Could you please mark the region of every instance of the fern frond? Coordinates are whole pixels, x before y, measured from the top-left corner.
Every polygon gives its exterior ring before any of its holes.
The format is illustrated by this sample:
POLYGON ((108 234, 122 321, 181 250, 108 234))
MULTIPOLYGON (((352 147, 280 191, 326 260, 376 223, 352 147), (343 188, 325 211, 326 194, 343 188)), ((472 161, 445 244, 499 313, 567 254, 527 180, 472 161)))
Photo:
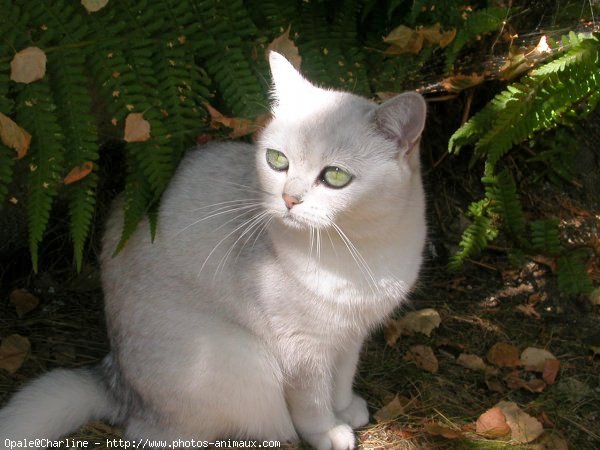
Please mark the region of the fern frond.
MULTIPOLYGON (((65 135, 66 157, 70 167, 66 167, 67 171, 86 162, 92 162, 95 166, 99 158, 98 149, 98 132, 92 110, 90 95, 88 89, 88 78, 84 72, 85 62, 85 54, 75 49, 62 49, 52 54, 48 64, 48 70, 58 109, 58 114, 65 135)), ((90 230, 95 207, 95 192, 99 177, 93 172, 83 179, 66 187, 69 204, 70 224, 71 235, 74 247, 74 254, 77 270, 81 270, 84 245, 90 230)))
POLYGON ((15 153, 13 149, 7 147, 0 142, 0 212, 5 206, 5 202, 8 191, 8 186, 13 179, 14 159, 15 153))
POLYGON ((26 160, 29 164, 28 191, 29 239, 33 267, 36 272, 38 267, 38 246, 42 239, 47 225, 52 204, 62 180, 64 153, 64 139, 62 130, 54 113, 56 108, 48 82, 44 79, 23 87, 17 98, 17 119, 19 124, 29 131, 34 137, 26 160))
POLYGON ((472 222, 465 230, 462 235, 459 243, 460 249, 451 258, 448 267, 450 271, 457 271, 462 268, 466 260, 478 254, 487 247, 488 243, 497 237, 498 231, 492 220, 488 217, 489 201, 485 198, 484 200, 471 204, 469 208, 469 213, 472 218, 472 222))
POLYGON ((486 9, 476 10, 469 15, 463 25, 459 29, 455 38, 446 51, 446 71, 451 70, 462 48, 470 41, 483 34, 499 30, 507 17, 508 9, 496 7, 491 7, 486 9))
POLYGON ((127 176, 124 197, 124 216, 123 227, 120 239, 114 251, 113 256, 121 251, 140 223, 150 210, 153 204, 158 201, 152 188, 140 170, 136 166, 134 161, 130 161, 129 168, 129 172, 127 176))
POLYGON ((562 250, 558 226, 559 222, 558 219, 547 219, 543 220, 537 220, 530 222, 531 240, 532 245, 535 250, 552 255, 558 255, 562 250))
POLYGON ((595 46, 595 51, 590 50, 582 53, 580 58, 571 59, 569 64, 560 64, 552 66, 553 71, 540 69, 540 75, 525 77, 521 82, 512 84, 499 94, 482 110, 474 116, 453 135, 450 141, 449 148, 454 151, 468 143, 475 143, 476 155, 487 157, 487 163, 493 167, 502 156, 516 144, 521 142, 537 131, 551 128, 559 124, 576 104, 585 103, 590 110, 595 107, 600 97, 600 61, 597 56, 599 42, 595 39, 582 39, 579 46, 595 46))
POLYGON ((491 170, 488 168, 485 175, 482 179, 485 185, 486 196, 490 203, 490 210, 501 218, 503 223, 510 233, 515 239, 521 239, 525 230, 525 220, 518 195, 516 185, 512 176, 508 170, 504 169, 497 174, 493 174, 491 170))
POLYGON ((587 272, 585 264, 582 260, 585 257, 577 251, 568 255, 563 256, 558 259, 557 275, 558 277, 558 286, 561 292, 573 295, 582 294, 586 294, 592 291, 593 286, 587 272))
MULTIPOLYGON (((12 181, 15 158, 15 152, 13 149, 6 147, 0 140, 0 211, 3 209, 8 191, 8 184, 12 181)), ((4 66, 0 65, 0 112, 6 115, 10 114, 12 107, 12 102, 8 98, 9 83, 8 66, 4 66)))
POLYGON ((573 65, 591 65, 598 61, 599 55, 599 46, 593 41, 597 41, 597 37, 570 32, 568 36, 562 36, 563 48, 568 49, 565 53, 555 59, 532 71, 530 75, 533 77, 539 77, 553 73, 560 72, 573 65))

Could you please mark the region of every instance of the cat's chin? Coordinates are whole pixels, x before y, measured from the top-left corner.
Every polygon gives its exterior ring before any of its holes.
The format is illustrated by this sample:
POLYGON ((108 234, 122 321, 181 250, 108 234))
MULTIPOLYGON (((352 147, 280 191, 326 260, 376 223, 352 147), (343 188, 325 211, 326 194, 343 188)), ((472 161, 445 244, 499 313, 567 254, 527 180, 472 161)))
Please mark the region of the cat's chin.
POLYGON ((301 216, 293 215, 288 213, 281 216, 281 222, 288 227, 293 228, 299 230, 307 230, 311 228, 323 228, 323 224, 317 222, 301 216))

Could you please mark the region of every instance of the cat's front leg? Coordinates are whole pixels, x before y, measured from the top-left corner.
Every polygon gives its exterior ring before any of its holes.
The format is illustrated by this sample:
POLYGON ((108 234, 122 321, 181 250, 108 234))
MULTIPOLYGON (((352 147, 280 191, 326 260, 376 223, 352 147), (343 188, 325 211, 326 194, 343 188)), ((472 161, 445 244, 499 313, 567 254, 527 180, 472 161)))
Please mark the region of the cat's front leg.
POLYGON ((324 371, 318 374, 313 373, 309 376, 303 377, 288 387, 287 398, 291 416, 295 427, 302 438, 318 450, 353 450, 355 446, 355 439, 353 429, 347 424, 339 421, 333 411, 331 393, 332 382, 331 377, 324 371))
POLYGON ((333 406, 336 416, 339 420, 348 424, 353 428, 357 428, 366 425, 369 421, 369 414, 366 401, 364 399, 353 392, 353 383, 362 344, 362 339, 349 345, 346 349, 339 351, 336 361, 333 396, 333 406))

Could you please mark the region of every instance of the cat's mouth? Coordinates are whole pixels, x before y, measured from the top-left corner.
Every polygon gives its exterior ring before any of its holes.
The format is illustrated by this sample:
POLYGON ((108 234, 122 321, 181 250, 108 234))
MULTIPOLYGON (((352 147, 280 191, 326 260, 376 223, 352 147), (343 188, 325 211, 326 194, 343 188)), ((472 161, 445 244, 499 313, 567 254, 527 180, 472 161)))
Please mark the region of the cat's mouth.
POLYGON ((323 228, 323 224, 320 222, 310 218, 297 214, 289 212, 285 212, 281 217, 282 222, 288 226, 297 229, 303 229, 301 230, 312 228, 323 228))

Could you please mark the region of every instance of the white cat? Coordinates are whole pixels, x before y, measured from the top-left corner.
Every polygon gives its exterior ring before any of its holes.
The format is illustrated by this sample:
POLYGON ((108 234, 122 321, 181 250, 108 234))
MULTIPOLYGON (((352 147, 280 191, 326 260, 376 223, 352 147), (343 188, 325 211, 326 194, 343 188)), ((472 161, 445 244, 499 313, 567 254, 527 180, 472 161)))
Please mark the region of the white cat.
POLYGON ((270 61, 274 82, 273 121, 264 129, 256 146, 237 143, 214 143, 186 155, 162 201, 155 243, 151 243, 147 227, 141 225, 119 255, 112 255, 121 233, 122 207, 118 204, 108 224, 102 257, 102 275, 111 352, 99 367, 88 370, 56 370, 32 382, 16 395, 0 413, 0 448, 6 439, 57 438, 94 418, 123 425, 125 438, 157 440, 239 438, 291 441, 301 438, 320 450, 346 450, 355 448, 354 428, 368 424, 369 416, 366 402, 351 390, 361 346, 369 331, 381 323, 406 297, 418 275, 426 233, 418 145, 426 114, 426 103, 417 93, 403 93, 380 106, 356 95, 319 88, 306 81, 283 56, 271 52, 270 61))

